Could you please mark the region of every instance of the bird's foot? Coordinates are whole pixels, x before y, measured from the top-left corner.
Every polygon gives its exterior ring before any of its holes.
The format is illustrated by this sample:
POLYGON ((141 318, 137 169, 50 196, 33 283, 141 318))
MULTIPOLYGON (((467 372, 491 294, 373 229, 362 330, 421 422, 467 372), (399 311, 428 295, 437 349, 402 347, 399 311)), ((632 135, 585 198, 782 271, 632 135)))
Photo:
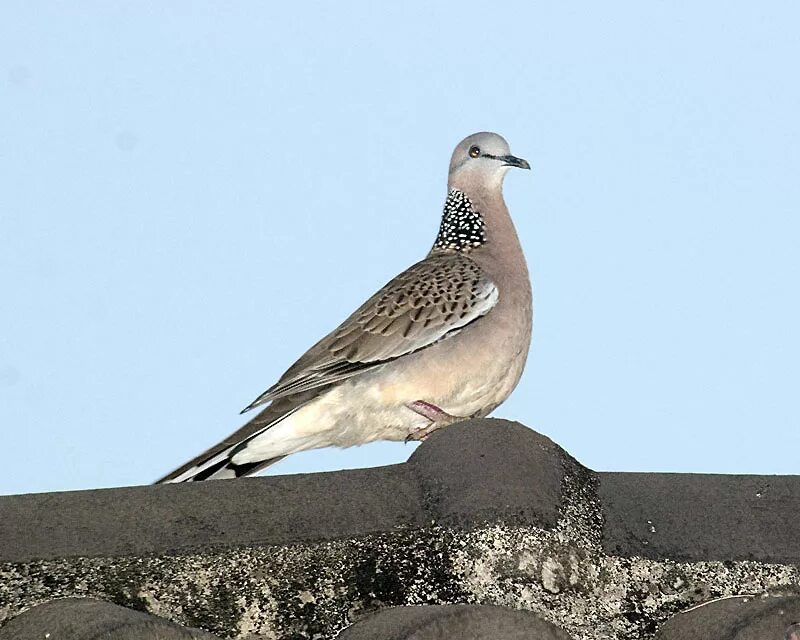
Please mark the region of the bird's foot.
POLYGON ((428 426, 416 429, 406 437, 405 442, 408 442, 412 440, 421 441, 425 440, 432 432, 446 426, 465 419, 465 418, 451 415, 435 405, 422 400, 418 400, 406 405, 411 410, 428 419, 430 423, 428 426))

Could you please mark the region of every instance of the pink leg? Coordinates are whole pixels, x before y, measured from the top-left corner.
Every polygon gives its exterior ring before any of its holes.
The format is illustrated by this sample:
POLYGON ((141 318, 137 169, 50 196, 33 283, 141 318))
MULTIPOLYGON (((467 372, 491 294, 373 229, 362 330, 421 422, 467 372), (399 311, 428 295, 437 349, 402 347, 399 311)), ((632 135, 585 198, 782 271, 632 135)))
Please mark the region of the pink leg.
POLYGON ((435 405, 422 400, 418 400, 406 405, 411 410, 428 419, 431 423, 426 427, 417 429, 406 437, 406 443, 410 440, 417 440, 421 441, 425 439, 434 431, 440 428, 465 419, 466 418, 451 415, 435 405))

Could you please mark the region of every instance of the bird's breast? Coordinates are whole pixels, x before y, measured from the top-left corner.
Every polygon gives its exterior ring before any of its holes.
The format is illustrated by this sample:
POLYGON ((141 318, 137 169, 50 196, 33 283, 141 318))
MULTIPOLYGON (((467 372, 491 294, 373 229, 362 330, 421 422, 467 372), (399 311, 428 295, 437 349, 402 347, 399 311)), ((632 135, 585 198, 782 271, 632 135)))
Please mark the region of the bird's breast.
POLYGON ((531 308, 529 302, 504 299, 501 291, 500 300, 494 309, 453 336, 414 353, 401 357, 378 368, 340 383, 314 403, 312 424, 335 432, 331 445, 346 446, 377 440, 403 440, 412 431, 429 425, 427 419, 407 407, 418 399, 431 403, 452 415, 466 418, 486 415, 508 397, 518 383, 526 362, 531 335, 531 308))
POLYGON ((518 313, 491 320, 494 311, 467 327, 455 336, 388 365, 379 375, 373 388, 375 397, 381 404, 400 406, 418 400, 430 402, 453 415, 466 417, 481 413, 487 408, 496 406, 505 400, 517 384, 524 368, 530 342, 531 329, 530 314, 523 309, 518 313))

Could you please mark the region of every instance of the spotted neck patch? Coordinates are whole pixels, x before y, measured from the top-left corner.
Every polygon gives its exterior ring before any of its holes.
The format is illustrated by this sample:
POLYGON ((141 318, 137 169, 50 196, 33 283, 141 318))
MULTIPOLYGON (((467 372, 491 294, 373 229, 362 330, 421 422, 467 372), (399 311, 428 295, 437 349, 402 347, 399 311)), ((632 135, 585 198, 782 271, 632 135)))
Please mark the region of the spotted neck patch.
POLYGON ((461 191, 454 189, 449 192, 444 206, 443 215, 438 235, 433 248, 460 251, 468 251, 484 244, 487 240, 485 232, 485 225, 482 215, 474 208, 470 199, 461 191))

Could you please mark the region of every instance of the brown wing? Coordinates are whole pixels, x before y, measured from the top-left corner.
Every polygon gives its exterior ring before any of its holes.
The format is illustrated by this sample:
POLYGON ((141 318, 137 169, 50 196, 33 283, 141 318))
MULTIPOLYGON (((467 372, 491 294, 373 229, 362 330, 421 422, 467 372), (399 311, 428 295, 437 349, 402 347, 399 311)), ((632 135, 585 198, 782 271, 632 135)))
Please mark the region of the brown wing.
POLYGON ((367 301, 336 329, 316 344, 289 369, 276 384, 256 399, 245 411, 274 400, 325 386, 361 373, 391 360, 424 348, 452 336, 465 326, 487 314, 497 302, 498 291, 496 286, 469 257, 455 252, 428 256, 392 280, 367 301))

